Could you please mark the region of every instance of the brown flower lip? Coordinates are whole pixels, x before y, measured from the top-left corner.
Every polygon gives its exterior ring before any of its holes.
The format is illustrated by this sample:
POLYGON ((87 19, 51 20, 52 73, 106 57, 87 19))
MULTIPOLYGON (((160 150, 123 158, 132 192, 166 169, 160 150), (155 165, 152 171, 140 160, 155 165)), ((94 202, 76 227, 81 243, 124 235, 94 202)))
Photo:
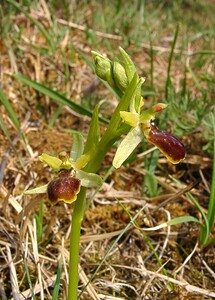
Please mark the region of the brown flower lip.
POLYGON ((63 201, 67 203, 71 203, 75 201, 80 190, 81 183, 80 180, 70 175, 70 171, 65 170, 61 170, 58 177, 50 182, 49 183, 47 188, 48 198, 52 205, 56 204, 58 202, 63 201))
POLYGON ((186 152, 184 145, 181 142, 177 137, 167 132, 160 131, 152 121, 151 123, 151 127, 149 131, 147 139, 150 142, 159 148, 159 149, 173 164, 177 164, 178 163, 185 158, 186 152))

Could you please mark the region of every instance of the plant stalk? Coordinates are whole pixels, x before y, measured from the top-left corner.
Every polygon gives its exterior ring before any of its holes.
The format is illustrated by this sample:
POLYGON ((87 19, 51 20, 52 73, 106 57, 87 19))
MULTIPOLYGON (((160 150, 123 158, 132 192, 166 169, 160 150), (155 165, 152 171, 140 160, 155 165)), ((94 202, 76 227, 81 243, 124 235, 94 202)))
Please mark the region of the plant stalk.
MULTIPOLYGON (((115 110, 107 128, 104 134, 98 144, 96 148, 92 150, 90 159, 87 165, 83 170, 89 172, 96 173, 109 149, 120 136, 123 132, 126 134, 129 130, 129 126, 124 126, 120 127, 121 119, 120 115, 120 111, 127 109, 128 105, 135 94, 137 87, 141 85, 141 81, 137 79, 137 75, 134 76, 124 95, 122 97, 116 109, 115 110)), ((81 226, 85 211, 86 197, 86 188, 82 188, 78 195, 77 199, 75 203, 72 219, 70 238, 70 251, 69 274, 69 281, 68 296, 68 300, 78 300, 78 273, 79 251, 80 238, 81 226)))
POLYGON ((68 296, 68 300, 77 300, 78 292, 78 278, 79 280, 78 272, 79 252, 80 238, 81 226, 84 214, 85 208, 85 202, 86 188, 82 187, 81 190, 78 195, 77 199, 75 203, 72 219, 70 238, 70 251, 69 272, 69 281, 68 296))
MULTIPOLYGON (((74 210, 72 216, 72 220, 70 238, 70 251, 69 274, 69 281, 68 296, 68 300, 78 300, 78 281, 79 277, 78 274, 79 252, 81 226, 83 219, 85 211, 86 197, 86 188, 82 187, 79 193, 76 201, 74 206, 74 210)), ((92 155, 92 157, 85 169, 85 171, 92 172, 96 172, 109 149, 112 145, 114 143, 113 136, 109 136, 108 131, 104 135, 99 144, 97 148, 92 155)))

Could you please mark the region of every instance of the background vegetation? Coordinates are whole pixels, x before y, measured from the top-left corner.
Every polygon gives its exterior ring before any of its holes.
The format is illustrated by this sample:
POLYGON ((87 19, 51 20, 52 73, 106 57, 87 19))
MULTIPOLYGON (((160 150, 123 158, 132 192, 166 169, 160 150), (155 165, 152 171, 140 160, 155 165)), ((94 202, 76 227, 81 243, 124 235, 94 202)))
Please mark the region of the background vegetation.
MULTIPOLYGON (((134 60, 140 75, 146 78, 143 91, 146 107, 158 102, 169 103, 168 107, 158 118, 159 127, 180 137, 187 149, 186 159, 179 165, 172 165, 156 150, 144 142, 123 167, 117 170, 110 168, 115 149, 108 154, 99 174, 105 178, 105 183, 99 192, 88 190, 88 208, 83 224, 80 264, 80 299, 211 299, 215 297, 214 285, 215 271, 215 253, 213 243, 202 250, 199 245, 199 227, 192 222, 145 233, 141 228, 154 227, 175 217, 188 215, 202 219, 190 198, 194 197, 207 213, 212 184, 211 180, 213 163, 215 71, 215 4, 213 0, 147 1, 140 0, 128 1, 77 1, 73 0, 53 1, 21 1, 5 0, 0 5, 0 103, 0 152, 1 156, 0 181, 1 188, 0 239, 1 250, 0 295, 4 299, 25 299, 29 297, 36 299, 53 299, 54 286, 59 286, 59 299, 65 299, 68 274, 69 238, 72 205, 59 204, 51 208, 45 196, 23 197, 23 190, 47 183, 55 176, 38 161, 38 155, 44 152, 55 155, 62 150, 70 151, 73 131, 79 131, 85 135, 88 131, 92 109, 99 102, 101 118, 108 119, 117 103, 110 91, 97 79, 92 69, 91 50, 95 50, 112 58, 118 54, 118 47, 122 46, 134 60), (147 240, 155 247, 159 261, 152 253, 147 240), (137 215, 135 226, 127 227, 132 217, 137 215), (158 210, 158 206, 169 199, 168 203, 158 210), (56 281, 57 271, 61 279, 56 281)), ((102 130, 106 126, 101 122, 102 130)))

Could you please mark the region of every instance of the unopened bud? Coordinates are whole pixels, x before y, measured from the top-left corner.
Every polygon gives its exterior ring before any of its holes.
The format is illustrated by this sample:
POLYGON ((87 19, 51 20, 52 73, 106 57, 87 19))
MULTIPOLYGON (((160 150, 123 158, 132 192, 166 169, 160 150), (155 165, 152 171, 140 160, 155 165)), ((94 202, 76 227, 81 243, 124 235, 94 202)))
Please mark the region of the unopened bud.
POLYGON ((113 64, 113 74, 115 83, 119 89, 123 92, 127 88, 128 84, 128 80, 125 69, 121 63, 119 61, 115 60, 113 64))
POLYGON ((92 51, 95 67, 95 71, 98 77, 105 81, 107 81, 111 87, 114 87, 113 73, 113 69, 111 61, 107 58, 103 57, 103 56, 96 52, 92 51))

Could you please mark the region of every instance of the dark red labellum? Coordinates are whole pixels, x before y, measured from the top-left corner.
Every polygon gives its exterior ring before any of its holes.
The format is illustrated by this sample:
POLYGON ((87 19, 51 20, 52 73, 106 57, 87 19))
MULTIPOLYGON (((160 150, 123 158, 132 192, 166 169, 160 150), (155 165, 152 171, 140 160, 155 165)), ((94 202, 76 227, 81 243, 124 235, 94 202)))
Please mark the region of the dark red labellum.
POLYGON ((175 136, 167 132, 160 131, 152 121, 151 124, 151 128, 148 134, 147 140, 150 142, 159 148, 159 149, 173 164, 177 164, 178 163, 185 158, 186 151, 184 146, 179 139, 175 136))
POLYGON ((64 170, 60 172, 59 177, 53 180, 48 184, 47 191, 49 200, 52 204, 56 204, 59 201, 63 201, 67 203, 71 203, 75 201, 80 190, 81 183, 79 179, 76 178, 71 176, 69 171, 64 170))

